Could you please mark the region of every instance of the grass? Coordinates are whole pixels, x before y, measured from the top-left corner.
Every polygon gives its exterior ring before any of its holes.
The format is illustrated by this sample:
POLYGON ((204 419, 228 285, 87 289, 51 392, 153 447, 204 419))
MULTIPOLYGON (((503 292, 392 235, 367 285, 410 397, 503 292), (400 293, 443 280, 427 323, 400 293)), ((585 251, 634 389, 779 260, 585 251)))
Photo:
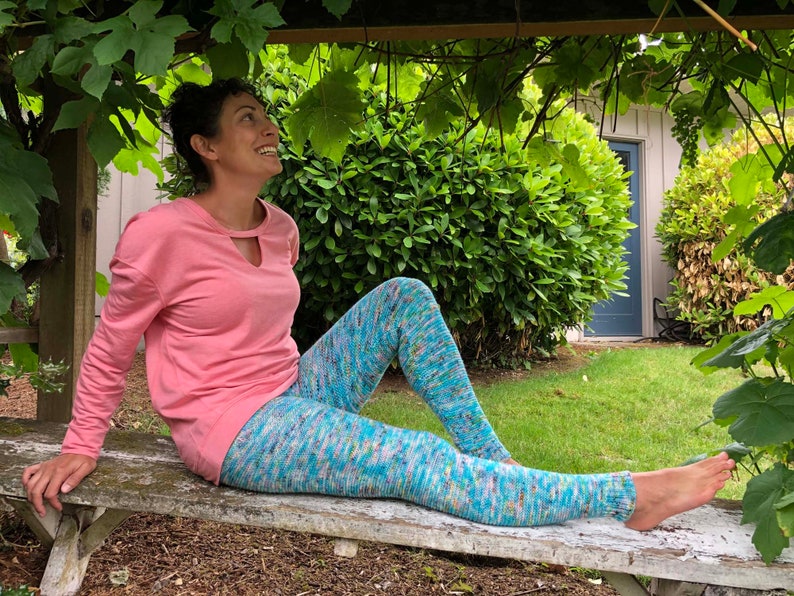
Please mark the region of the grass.
MULTIPOLYGON (((717 449, 732 442, 726 430, 710 423, 698 429, 711 415, 712 404, 721 394, 743 382, 738 372, 724 370, 705 376, 689 363, 702 348, 672 346, 665 347, 626 348, 591 352, 582 367, 570 371, 530 373, 526 379, 499 382, 485 387, 475 387, 484 409, 501 440, 517 460, 530 467, 573 473, 590 473, 623 470, 641 471, 678 465, 697 455, 717 449)), ((443 435, 443 428, 426 405, 415 394, 389 393, 374 400, 363 412, 367 415, 401 427, 429 430, 443 435)), ((747 477, 731 483, 717 496, 734 499, 741 498, 747 477)))

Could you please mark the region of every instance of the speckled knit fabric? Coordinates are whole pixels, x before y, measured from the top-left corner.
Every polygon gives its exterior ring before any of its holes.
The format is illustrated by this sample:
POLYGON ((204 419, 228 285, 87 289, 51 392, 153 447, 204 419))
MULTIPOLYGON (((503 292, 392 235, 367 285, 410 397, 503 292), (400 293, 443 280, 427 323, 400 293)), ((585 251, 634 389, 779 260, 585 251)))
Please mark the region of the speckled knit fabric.
POLYGON ((550 524, 581 517, 613 516, 624 521, 633 511, 635 499, 634 485, 628 473, 585 475, 558 474, 498 463, 510 456, 493 432, 475 396, 456 347, 429 289, 415 280, 399 278, 384 283, 360 301, 301 358, 299 378, 287 392, 267 403, 242 429, 223 462, 221 483, 261 492, 299 492, 361 497, 399 498, 482 523, 518 526, 550 524), (396 428, 357 415, 396 356, 410 384, 437 414, 460 451, 434 434, 396 428))

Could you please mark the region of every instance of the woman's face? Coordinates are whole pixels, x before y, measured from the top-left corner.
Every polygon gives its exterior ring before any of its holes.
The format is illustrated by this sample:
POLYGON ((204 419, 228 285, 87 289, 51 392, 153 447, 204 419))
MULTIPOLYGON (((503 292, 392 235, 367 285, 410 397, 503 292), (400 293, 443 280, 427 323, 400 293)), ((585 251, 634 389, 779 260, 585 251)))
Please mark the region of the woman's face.
POLYGON ((283 168, 278 157, 279 131, 275 124, 269 119, 262 105, 252 96, 248 94, 231 95, 225 100, 219 117, 218 132, 214 137, 207 139, 208 152, 205 156, 212 178, 217 179, 222 172, 230 174, 261 179, 262 184, 282 171, 283 168))

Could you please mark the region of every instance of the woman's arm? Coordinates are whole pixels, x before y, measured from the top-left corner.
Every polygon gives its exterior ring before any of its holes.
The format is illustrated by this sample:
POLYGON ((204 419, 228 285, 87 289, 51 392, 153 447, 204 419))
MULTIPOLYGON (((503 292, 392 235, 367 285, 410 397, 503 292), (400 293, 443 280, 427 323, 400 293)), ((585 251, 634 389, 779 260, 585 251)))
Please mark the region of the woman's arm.
POLYGON ((94 469, 112 417, 123 396, 127 373, 131 367, 140 338, 164 304, 156 282, 123 257, 129 254, 130 237, 137 236, 142 226, 128 227, 117 248, 116 255, 111 263, 112 281, 100 322, 90 341, 82 361, 75 394, 71 421, 62 445, 61 456, 30 466, 23 471, 22 480, 29 500, 39 515, 45 515, 45 502, 60 511, 59 493, 66 493, 74 489, 94 469))

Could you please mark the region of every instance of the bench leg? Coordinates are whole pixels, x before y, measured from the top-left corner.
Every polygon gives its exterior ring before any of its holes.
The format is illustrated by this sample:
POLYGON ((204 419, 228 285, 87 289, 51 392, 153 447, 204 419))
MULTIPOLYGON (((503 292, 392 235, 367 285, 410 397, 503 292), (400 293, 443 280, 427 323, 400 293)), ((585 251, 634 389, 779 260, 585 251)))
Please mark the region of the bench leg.
POLYGON ((649 596, 650 594, 646 588, 632 575, 625 573, 606 571, 601 571, 601 573, 612 587, 622 596, 649 596))
POLYGON ((651 593, 655 596, 702 596, 707 586, 704 584, 699 584, 674 580, 654 578, 651 582, 651 593))
POLYGON ((353 558, 357 555, 358 547, 358 541, 344 538, 336 538, 334 542, 334 555, 347 558, 353 558))
POLYGON ((90 556, 119 525, 130 516, 132 512, 84 506, 64 505, 64 512, 60 514, 48 507, 45 518, 39 518, 28 502, 20 499, 8 499, 10 503, 36 534, 44 546, 50 548, 50 553, 45 571, 40 584, 40 592, 42 596, 70 596, 78 593, 86 572, 90 556))

